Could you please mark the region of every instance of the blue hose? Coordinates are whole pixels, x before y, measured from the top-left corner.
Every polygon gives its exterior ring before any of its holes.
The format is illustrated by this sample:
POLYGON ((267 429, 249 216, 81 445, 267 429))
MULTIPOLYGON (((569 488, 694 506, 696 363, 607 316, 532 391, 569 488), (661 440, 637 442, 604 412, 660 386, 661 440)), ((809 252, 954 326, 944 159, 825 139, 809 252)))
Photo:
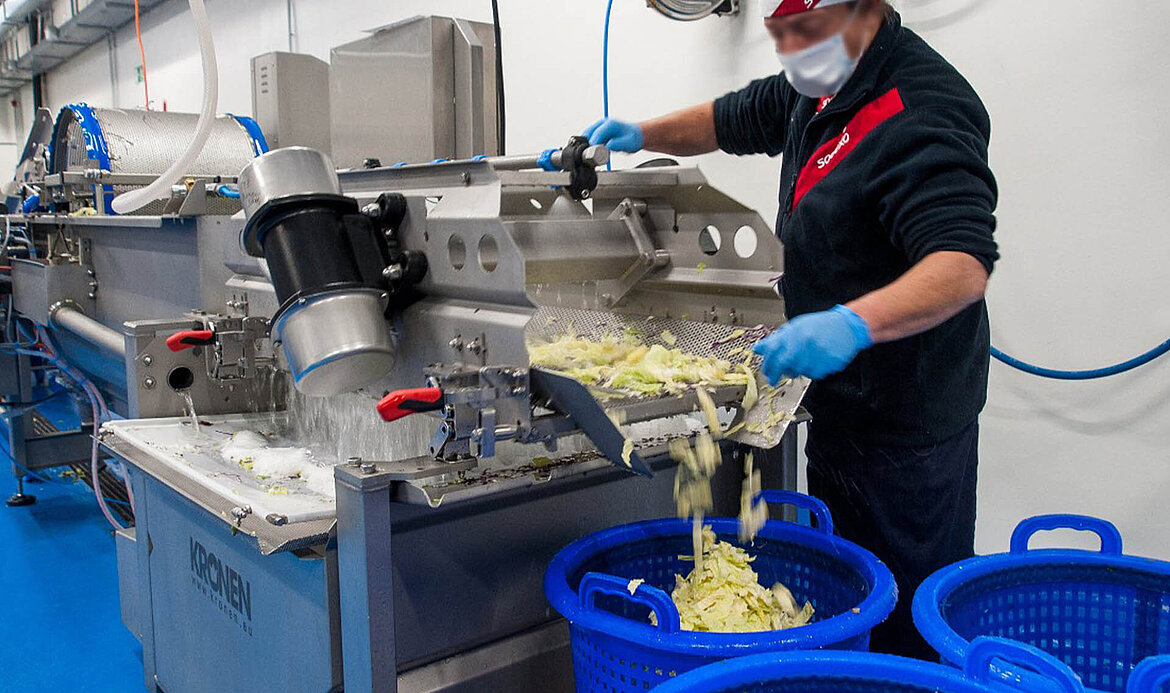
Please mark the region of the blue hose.
POLYGON ((1041 377, 1062 380, 1069 380, 1073 381, 1098 379, 1117 375, 1140 367, 1170 352, 1170 339, 1158 346, 1134 358, 1118 364, 1102 368, 1088 370, 1074 371, 1057 370, 1040 367, 1022 361, 1006 354, 993 346, 991 350, 992 356, 1003 363, 1020 371, 1041 377))
POLYGON ((221 185, 215 190, 218 194, 224 197, 234 199, 240 199, 240 194, 238 189, 225 185, 221 185))
MULTIPOLYGON (((603 118, 610 118, 609 99, 609 72, 608 68, 610 23, 613 0, 608 0, 606 10, 604 26, 603 45, 603 72, 602 76, 603 98, 603 118)), ((612 163, 607 160, 606 167, 607 172, 612 170, 612 163)))

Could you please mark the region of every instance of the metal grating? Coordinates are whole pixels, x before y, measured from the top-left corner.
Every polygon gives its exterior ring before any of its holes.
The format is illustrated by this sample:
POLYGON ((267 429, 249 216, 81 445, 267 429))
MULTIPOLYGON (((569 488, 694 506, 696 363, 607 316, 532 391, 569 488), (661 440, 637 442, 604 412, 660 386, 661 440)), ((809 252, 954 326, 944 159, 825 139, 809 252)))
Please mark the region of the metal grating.
MULTIPOLYGON (((669 318, 639 316, 600 311, 554 307, 541 307, 527 326, 529 340, 554 339, 567 334, 597 342, 607 336, 631 335, 647 345, 657 344, 695 355, 716 357, 738 364, 746 364, 753 372, 759 368, 760 360, 752 351, 754 343, 770 332, 772 328, 764 325, 742 326, 669 318)), ((731 438, 755 447, 772 448, 778 444, 789 423, 793 419, 809 383, 806 379, 800 378, 760 392, 759 402, 743 416, 747 425, 731 438), (745 430, 749 427, 764 426, 764 430, 754 433, 745 430), (782 420, 776 420, 776 414, 786 415, 782 420)), ((605 407, 619 407, 638 402, 638 397, 619 400, 607 400, 605 407)))
MULTIPOLYGON (((113 502, 107 504, 111 512, 117 516, 124 522, 133 527, 135 520, 134 514, 129 502, 129 495, 122 480, 106 467, 102 465, 98 475, 103 497, 113 502)), ((70 465, 71 470, 76 474, 78 479, 93 489, 89 465, 70 465)))
POLYGON ((33 432, 37 436, 46 436, 60 432, 58 428, 38 411, 34 409, 30 413, 32 421, 33 432))
POLYGON ((528 326, 529 337, 550 339, 570 334, 594 341, 610 336, 632 335, 647 345, 657 344, 702 356, 712 356, 756 367, 759 359, 751 352, 752 345, 773 329, 765 325, 741 326, 670 318, 637 316, 610 312, 554 307, 541 307, 528 326), (666 332, 674 338, 674 344, 667 343, 666 332))
MULTIPOLYGON (((129 503, 129 495, 122 480, 107 468, 103 466, 99 471, 99 480, 104 497, 115 502, 107 504, 111 511, 132 527, 134 523, 134 515, 129 503)), ((34 433, 38 436, 45 436, 61 432, 53 423, 36 410, 30 412, 34 433)), ((78 480, 86 484, 92 491, 93 485, 90 476, 90 469, 88 464, 75 464, 67 466, 78 480)))

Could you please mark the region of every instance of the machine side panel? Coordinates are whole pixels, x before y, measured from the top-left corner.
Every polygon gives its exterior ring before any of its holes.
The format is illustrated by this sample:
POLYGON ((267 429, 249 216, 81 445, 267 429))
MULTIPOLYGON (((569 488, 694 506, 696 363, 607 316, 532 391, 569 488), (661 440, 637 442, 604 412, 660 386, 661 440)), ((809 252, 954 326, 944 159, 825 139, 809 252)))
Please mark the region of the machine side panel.
POLYGON ((142 620, 149 617, 149 612, 143 609, 143 591, 140 583, 137 559, 136 531, 134 527, 114 531, 118 574, 119 597, 121 620, 128 630, 141 642, 143 638, 142 620))
POLYGON ((396 645, 400 672, 452 652, 461 651, 546 622, 554 616, 543 595, 542 581, 545 567, 557 551, 585 534, 618 524, 673 515, 673 475, 665 472, 650 479, 632 478, 623 473, 605 470, 588 475, 595 478, 537 487, 511 500, 497 499, 480 508, 421 509, 392 504, 394 559, 394 598, 396 645))
POLYGON ((166 225, 156 230, 112 227, 88 228, 79 231, 83 244, 89 247, 89 260, 95 272, 98 288, 97 315, 92 316, 106 325, 120 327, 124 322, 132 320, 172 318, 198 307, 200 276, 195 222, 188 222, 180 225, 166 225))
POLYGON ((253 539, 242 534, 232 535, 225 525, 151 477, 144 477, 149 510, 150 570, 155 662, 159 684, 168 693, 189 693, 212 690, 266 690, 313 693, 330 690, 338 681, 331 666, 332 650, 325 559, 302 559, 287 553, 262 556, 253 539))
POLYGON ((211 313, 224 313, 226 296, 225 284, 234 274, 227 264, 230 260, 242 257, 240 246, 240 235, 243 225, 243 220, 222 216, 204 216, 197 219, 197 226, 198 293, 190 299, 195 301, 193 307, 211 313))

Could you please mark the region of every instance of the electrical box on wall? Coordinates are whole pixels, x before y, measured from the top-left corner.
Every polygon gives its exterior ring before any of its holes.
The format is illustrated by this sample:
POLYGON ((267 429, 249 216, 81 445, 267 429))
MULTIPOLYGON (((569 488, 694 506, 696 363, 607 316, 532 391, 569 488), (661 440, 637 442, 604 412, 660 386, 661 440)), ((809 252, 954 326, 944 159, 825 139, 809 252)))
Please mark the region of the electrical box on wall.
POLYGON ((332 49, 330 64, 330 101, 333 160, 340 167, 358 167, 371 158, 388 165, 402 161, 416 163, 441 158, 469 158, 476 155, 498 155, 496 65, 493 25, 446 17, 420 16, 375 29, 368 37, 332 49))
POLYGON ((327 154, 331 152, 330 130, 329 85, 329 64, 313 56, 289 52, 275 51, 254 57, 251 62, 252 76, 252 104, 254 117, 264 134, 270 149, 294 146, 311 147, 327 154))

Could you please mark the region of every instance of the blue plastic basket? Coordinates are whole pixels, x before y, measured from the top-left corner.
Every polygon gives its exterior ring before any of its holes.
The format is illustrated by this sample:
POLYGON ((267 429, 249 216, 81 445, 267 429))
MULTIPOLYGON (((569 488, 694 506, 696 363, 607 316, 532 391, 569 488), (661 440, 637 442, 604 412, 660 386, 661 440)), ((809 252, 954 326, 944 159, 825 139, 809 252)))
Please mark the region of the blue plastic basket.
POLYGON ((729 660, 699 668, 656 687, 655 693, 999 693, 1010 690, 1021 691, 1034 689, 1021 687, 1020 682, 1004 681, 997 674, 992 662, 1007 661, 1035 672, 1060 693, 1082 693, 1083 687, 1076 675, 1064 664, 1043 652, 1020 643, 994 638, 979 638, 973 644, 963 671, 936 664, 887 655, 825 651, 759 655, 729 660))
POLYGON ((926 580, 913 598, 914 621, 925 639, 939 652, 944 663, 956 665, 964 661, 971 639, 988 635, 1025 642, 1058 657, 1080 675, 1089 691, 1113 693, 1124 691, 1134 667, 1148 657, 1170 653, 1170 563, 1123 555, 1120 533, 1110 522, 1086 516, 1051 515, 1027 519, 1013 531, 1010 553, 973 558, 941 570, 926 580), (1029 539, 1038 531, 1067 528, 1093 532, 1101 538, 1101 551, 1062 549, 1028 550, 1029 539))
POLYGON ((1170 656, 1162 655, 1147 658, 1135 667, 1129 678, 1127 689, 1127 693, 1170 693, 1170 656))
MULTIPOLYGON (((811 601, 816 611, 813 623, 794 629, 753 633, 706 633, 680 630, 679 615, 667 591, 673 589, 676 574, 686 574, 694 565, 678 556, 692 554, 691 522, 675 519, 654 520, 608 529, 578 540, 555 555, 545 575, 545 593, 551 605, 569 621, 577 692, 629 693, 648 690, 663 681, 705 664, 753 653, 822 648, 868 650, 870 630, 889 616, 897 599, 892 573, 871 553, 832 534, 832 519, 826 506, 817 499, 791 492, 767 491, 759 496, 765 503, 790 504, 809 511, 817 520, 817 528, 770 520, 747 549, 755 558, 753 566, 765 586, 779 581, 789 587, 798 601, 811 601), (632 596, 627 589, 631 579, 645 579, 632 596), (649 625, 649 612, 657 614, 658 626, 649 625)), ((708 522, 721 540, 738 544, 736 519, 714 517, 708 522)))

